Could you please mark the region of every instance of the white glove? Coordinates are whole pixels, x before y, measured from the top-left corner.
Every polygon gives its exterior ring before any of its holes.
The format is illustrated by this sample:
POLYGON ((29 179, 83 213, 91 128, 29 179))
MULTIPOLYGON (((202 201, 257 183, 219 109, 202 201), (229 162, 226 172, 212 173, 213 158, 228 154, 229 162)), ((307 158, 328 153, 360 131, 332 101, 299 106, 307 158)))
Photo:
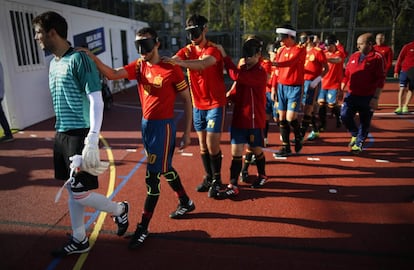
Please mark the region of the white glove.
POLYGON ((316 88, 317 86, 321 81, 321 76, 316 77, 312 82, 311 80, 310 87, 312 88, 316 88))
POLYGON ((101 174, 106 171, 109 166, 109 162, 103 161, 99 161, 99 165, 97 167, 89 168, 83 168, 82 166, 81 170, 89 173, 95 176, 97 176, 101 174))
POLYGON ((86 167, 83 165, 84 163, 83 157, 80 155, 75 155, 69 158, 70 161, 72 161, 69 168, 74 169, 79 169, 79 170, 87 172, 93 175, 97 176, 103 173, 108 168, 109 164, 109 162, 101 161, 99 161, 98 166, 94 167, 86 167))
POLYGON ((75 172, 79 171, 84 171, 96 176, 103 173, 108 167, 109 166, 109 162, 105 162, 99 161, 99 165, 97 167, 91 168, 85 168, 82 166, 83 162, 82 163, 83 159, 81 155, 76 155, 69 157, 70 162, 71 160, 70 167, 70 174, 69 178, 62 186, 58 191, 55 197, 55 202, 56 204, 59 200, 64 189, 73 179, 75 175, 75 172))
POLYGON ((97 133, 89 133, 85 139, 84 143, 85 145, 82 152, 82 157, 83 161, 82 163, 84 168, 94 168, 98 167, 100 162, 99 147, 98 145, 99 141, 99 134, 97 133))

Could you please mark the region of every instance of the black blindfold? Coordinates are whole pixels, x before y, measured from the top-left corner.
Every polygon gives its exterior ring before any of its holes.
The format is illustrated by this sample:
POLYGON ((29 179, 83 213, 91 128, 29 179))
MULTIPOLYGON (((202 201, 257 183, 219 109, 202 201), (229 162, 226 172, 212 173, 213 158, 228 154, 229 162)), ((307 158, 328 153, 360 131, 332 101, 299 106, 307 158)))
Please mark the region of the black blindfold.
POLYGON ((151 52, 155 46, 157 42, 157 39, 155 38, 146 38, 148 39, 143 39, 135 40, 135 44, 137 51, 139 54, 143 54, 151 52))
POLYGON ((299 39, 299 43, 304 44, 309 40, 309 42, 312 42, 313 43, 315 39, 315 35, 310 35, 308 36, 300 36, 299 39))
POLYGON ((283 40, 284 39, 288 38, 289 36, 288 34, 284 34, 278 33, 276 38, 276 42, 279 42, 283 40))
POLYGON ((254 56, 261 51, 261 45, 256 40, 252 39, 246 41, 243 45, 242 51, 244 59, 245 58, 254 56))
POLYGON ((243 47, 243 58, 252 57, 257 54, 260 50, 259 48, 255 47, 243 47))
POLYGON ((336 45, 336 40, 328 39, 326 39, 324 43, 325 43, 325 46, 336 45))
POLYGON ((186 33, 187 31, 187 36, 189 40, 194 40, 198 39, 201 35, 203 31, 204 28, 197 25, 193 26, 189 26, 185 28, 186 33))

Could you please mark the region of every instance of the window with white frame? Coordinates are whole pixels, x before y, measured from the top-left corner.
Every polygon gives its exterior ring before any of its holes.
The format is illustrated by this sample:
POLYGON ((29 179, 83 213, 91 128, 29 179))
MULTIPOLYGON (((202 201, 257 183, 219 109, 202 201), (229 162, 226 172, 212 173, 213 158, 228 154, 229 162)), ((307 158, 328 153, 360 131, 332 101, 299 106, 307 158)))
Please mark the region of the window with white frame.
POLYGON ((16 51, 17 63, 19 67, 27 67, 34 66, 42 64, 42 62, 37 43, 34 39, 34 30, 32 26, 32 21, 34 17, 34 13, 12 10, 9 11, 10 16, 10 20, 13 33, 14 43, 16 51))

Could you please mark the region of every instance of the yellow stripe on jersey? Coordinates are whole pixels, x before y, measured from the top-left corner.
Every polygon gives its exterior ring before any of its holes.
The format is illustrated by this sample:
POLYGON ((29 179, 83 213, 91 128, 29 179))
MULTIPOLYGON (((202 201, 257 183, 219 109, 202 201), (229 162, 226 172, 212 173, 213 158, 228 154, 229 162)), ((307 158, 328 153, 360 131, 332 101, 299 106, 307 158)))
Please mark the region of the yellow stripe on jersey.
POLYGON ((183 81, 177 84, 176 85, 177 91, 181 91, 187 88, 188 86, 187 82, 184 80, 183 81))

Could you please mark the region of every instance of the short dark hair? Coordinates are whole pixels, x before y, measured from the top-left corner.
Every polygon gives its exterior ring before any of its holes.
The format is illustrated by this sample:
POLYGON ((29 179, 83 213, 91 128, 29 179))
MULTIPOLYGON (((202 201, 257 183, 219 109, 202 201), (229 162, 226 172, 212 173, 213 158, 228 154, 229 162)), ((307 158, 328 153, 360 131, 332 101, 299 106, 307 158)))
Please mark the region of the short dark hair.
POLYGON ((62 38, 67 39, 68 25, 64 17, 63 17, 59 14, 53 11, 47 11, 37 16, 32 20, 32 24, 34 25, 38 25, 46 31, 44 32, 48 32, 52 29, 55 29, 56 33, 62 38))
POLYGON ((158 37, 157 33, 154 28, 149 27, 145 27, 140 29, 136 32, 136 35, 140 35, 141 36, 147 34, 151 35, 152 38, 157 39, 158 37))
POLYGON ((195 14, 191 16, 186 20, 186 26, 190 26, 190 25, 194 26, 197 25, 201 28, 203 28, 207 25, 208 21, 206 17, 203 16, 198 14, 195 14))

